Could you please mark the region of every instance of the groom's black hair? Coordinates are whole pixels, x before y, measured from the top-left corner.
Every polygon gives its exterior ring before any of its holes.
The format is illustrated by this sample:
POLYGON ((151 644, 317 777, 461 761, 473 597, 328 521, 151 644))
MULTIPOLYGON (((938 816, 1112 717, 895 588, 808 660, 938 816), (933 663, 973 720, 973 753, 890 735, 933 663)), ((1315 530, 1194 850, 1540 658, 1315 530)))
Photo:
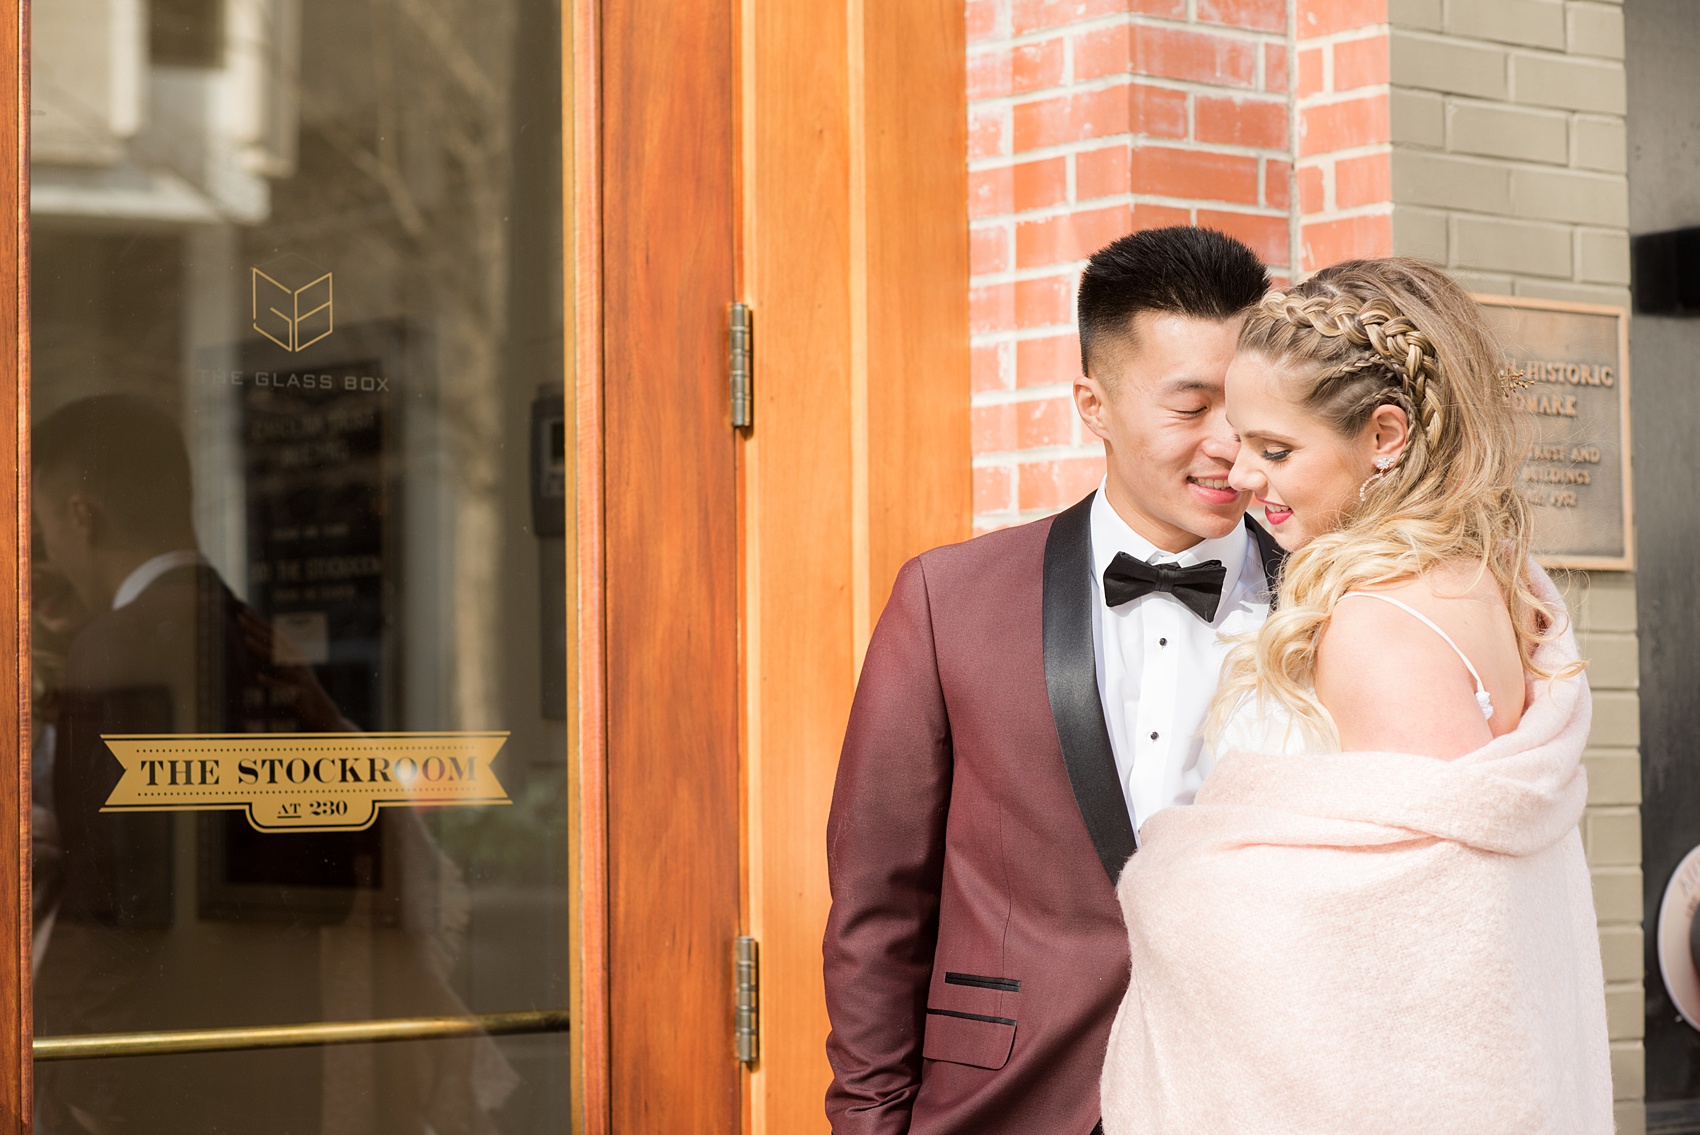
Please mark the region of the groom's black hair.
POLYGON ((1254 252, 1241 241, 1213 229, 1190 226, 1174 226, 1141 231, 1119 238, 1092 255, 1081 278, 1077 302, 1083 373, 1091 373, 1091 362, 1113 344, 1130 344, 1135 336, 1133 318, 1143 311, 1178 314, 1198 319, 1222 321, 1234 317, 1256 304, 1270 287, 1267 271, 1254 252))

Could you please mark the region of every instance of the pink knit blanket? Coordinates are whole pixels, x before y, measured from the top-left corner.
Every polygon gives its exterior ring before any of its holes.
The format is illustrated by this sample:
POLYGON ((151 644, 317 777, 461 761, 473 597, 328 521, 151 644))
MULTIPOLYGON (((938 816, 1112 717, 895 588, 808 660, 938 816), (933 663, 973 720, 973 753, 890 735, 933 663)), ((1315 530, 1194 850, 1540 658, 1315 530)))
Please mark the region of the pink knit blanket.
MULTIPOLYGON (((1519 728, 1455 762, 1397 753, 1228 754, 1215 766, 1193 806, 1169 808, 1151 817, 1117 888, 1132 946, 1131 984, 1111 1033, 1101 1084, 1105 1135, 1297 1135, 1474 1135, 1605 1135, 1613 1126, 1603 980, 1588 869, 1577 829, 1587 795, 1580 757, 1591 721, 1588 685, 1581 677, 1532 684, 1519 728)), ((1578 657, 1569 631, 1536 655, 1545 668, 1558 669, 1578 657)), ((1535 585, 1555 608, 1562 601, 1542 574, 1535 585)))

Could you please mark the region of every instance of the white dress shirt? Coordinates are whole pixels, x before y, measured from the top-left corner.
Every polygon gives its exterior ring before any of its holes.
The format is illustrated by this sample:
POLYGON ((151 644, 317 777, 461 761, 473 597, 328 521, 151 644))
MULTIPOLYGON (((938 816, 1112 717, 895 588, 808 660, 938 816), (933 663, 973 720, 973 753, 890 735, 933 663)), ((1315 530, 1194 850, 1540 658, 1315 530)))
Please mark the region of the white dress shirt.
POLYGON ((194 566, 206 563, 206 558, 197 550, 187 549, 164 553, 147 560, 132 571, 123 581, 113 597, 112 610, 118 610, 135 601, 150 586, 167 572, 183 567, 194 566))
POLYGON ((1190 804, 1210 768, 1201 733, 1227 648, 1223 637, 1257 629, 1268 615, 1269 597, 1258 550, 1242 525, 1223 538, 1206 540, 1179 554, 1163 552, 1135 532, 1109 505, 1102 483, 1091 507, 1090 525, 1094 571, 1094 643, 1097 679, 1120 783, 1135 830, 1156 811, 1174 804, 1190 804), (1206 623, 1170 594, 1153 593, 1111 609, 1104 602, 1103 575, 1119 551, 1148 562, 1191 566, 1218 559, 1227 571, 1215 619, 1206 623))

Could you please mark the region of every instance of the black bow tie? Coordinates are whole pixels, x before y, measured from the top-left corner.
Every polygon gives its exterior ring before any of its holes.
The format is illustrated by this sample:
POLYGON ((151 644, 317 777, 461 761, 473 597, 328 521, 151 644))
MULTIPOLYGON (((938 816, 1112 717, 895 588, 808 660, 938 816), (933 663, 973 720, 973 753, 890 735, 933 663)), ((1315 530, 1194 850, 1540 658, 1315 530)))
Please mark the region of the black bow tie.
POLYGON ((1119 551, 1103 575, 1106 604, 1111 608, 1155 592, 1171 594, 1207 623, 1213 620, 1219 604, 1226 573, 1224 565, 1216 559, 1188 567, 1171 564, 1151 564, 1119 551))

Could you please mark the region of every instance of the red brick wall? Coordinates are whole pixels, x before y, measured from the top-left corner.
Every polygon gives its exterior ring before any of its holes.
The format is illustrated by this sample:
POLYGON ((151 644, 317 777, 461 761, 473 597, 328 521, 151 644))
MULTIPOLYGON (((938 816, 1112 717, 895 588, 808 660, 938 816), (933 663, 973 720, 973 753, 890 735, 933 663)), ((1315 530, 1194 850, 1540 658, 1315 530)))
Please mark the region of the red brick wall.
POLYGON ((1284 280, 1300 247, 1305 269, 1339 258, 1340 249, 1372 253, 1389 247, 1385 0, 1299 0, 1290 15, 1287 0, 967 0, 975 529, 983 531, 1044 515, 1086 494, 1102 476, 1102 447, 1080 426, 1068 393, 1080 366, 1073 320, 1074 291, 1085 256, 1115 237, 1139 228, 1181 223, 1213 226, 1247 241, 1284 280), (1295 182, 1308 195, 1302 212, 1291 199, 1295 182), (1295 57, 1301 65, 1299 90, 1288 82, 1295 57))
POLYGON ((1301 0, 1296 11, 1294 99, 1297 125, 1295 141, 1300 271, 1306 273, 1353 256, 1379 256, 1392 254, 1391 158, 1389 104, 1389 47, 1386 0, 1301 0))

